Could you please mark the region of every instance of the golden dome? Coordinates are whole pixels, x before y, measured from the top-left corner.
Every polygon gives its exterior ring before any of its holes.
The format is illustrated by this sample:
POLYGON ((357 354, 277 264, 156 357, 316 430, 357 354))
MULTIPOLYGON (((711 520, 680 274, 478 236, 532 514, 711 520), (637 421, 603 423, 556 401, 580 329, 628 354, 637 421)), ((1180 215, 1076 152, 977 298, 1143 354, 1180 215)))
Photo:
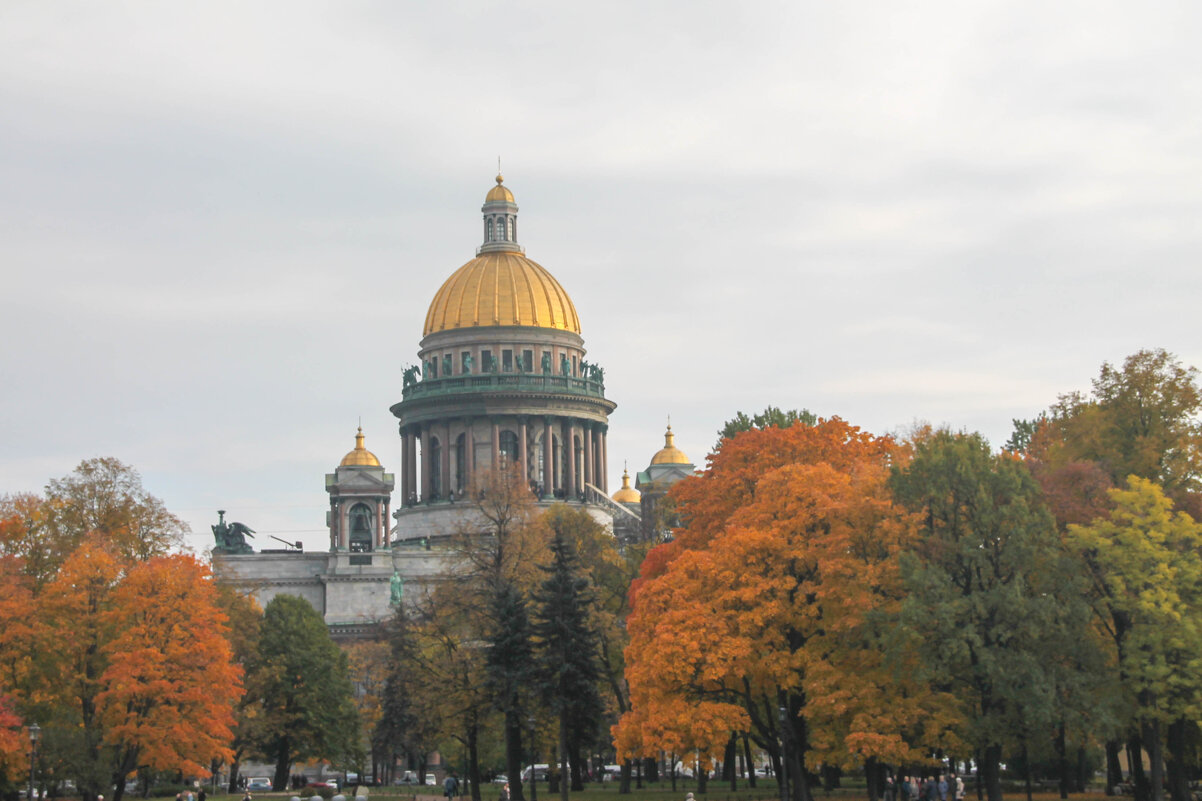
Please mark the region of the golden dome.
POLYGON ((665 446, 652 457, 651 465, 668 464, 692 464, 687 456, 674 445, 674 435, 669 423, 665 436, 665 446))
POLYGON ((360 426, 356 438, 356 443, 355 448, 346 455, 340 462, 340 466, 365 466, 380 467, 381 465, 377 457, 371 452, 366 450, 364 446, 364 436, 360 426))
POLYGON ((485 203, 498 202, 515 203, 514 197, 511 191, 503 185, 503 176, 499 174, 495 178, 497 185, 487 193, 485 203))
POLYGON ((628 470, 624 469, 622 480, 622 487, 612 495, 612 500, 621 503, 640 503, 641 497, 641 493, 630 486, 630 479, 628 470))
POLYGON ((546 269, 517 251, 494 251, 484 253, 461 267, 445 281, 430 304, 422 336, 440 331, 481 326, 528 326, 557 329, 580 334, 581 330, 576 310, 568 294, 546 269))

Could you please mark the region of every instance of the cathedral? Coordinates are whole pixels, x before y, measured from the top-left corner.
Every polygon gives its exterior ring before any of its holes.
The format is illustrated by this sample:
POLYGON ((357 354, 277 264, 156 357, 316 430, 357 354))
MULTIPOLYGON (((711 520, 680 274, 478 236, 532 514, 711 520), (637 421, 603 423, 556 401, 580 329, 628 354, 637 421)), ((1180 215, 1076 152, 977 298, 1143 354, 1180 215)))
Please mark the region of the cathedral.
POLYGON ((579 505, 623 541, 662 537, 670 522, 656 507, 672 483, 694 472, 693 463, 675 446, 670 424, 663 445, 631 487, 628 470, 611 498, 607 486, 609 417, 617 405, 605 395, 605 367, 588 361, 581 324, 571 297, 548 270, 528 257, 518 241, 517 204, 499 174, 484 201, 482 240, 475 257, 451 274, 435 294, 429 306, 417 352, 418 364, 404 370, 401 398, 389 409, 398 420, 401 458, 399 484, 367 447, 362 429, 356 433, 355 445, 327 477, 329 550, 312 554, 299 549, 250 551, 219 546, 212 552, 218 579, 252 590, 262 605, 281 592, 302 596, 321 612, 334 637, 363 637, 403 599, 405 585, 436 581, 442 569, 441 546, 453 533, 474 525, 473 493, 477 477, 498 469, 517 470, 540 507, 560 503, 579 505))

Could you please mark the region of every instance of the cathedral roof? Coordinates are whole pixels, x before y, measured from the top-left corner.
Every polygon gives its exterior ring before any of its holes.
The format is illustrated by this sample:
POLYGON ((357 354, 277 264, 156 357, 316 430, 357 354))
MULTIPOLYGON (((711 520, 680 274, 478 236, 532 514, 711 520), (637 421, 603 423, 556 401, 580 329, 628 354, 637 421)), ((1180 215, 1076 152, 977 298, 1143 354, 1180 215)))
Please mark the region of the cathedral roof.
POLYGON ((442 331, 485 326, 525 326, 555 329, 580 334, 581 329, 576 309, 566 291, 545 268, 525 256, 516 240, 516 208, 511 191, 502 184, 502 176, 497 175, 497 185, 489 191, 484 205, 485 239, 476 258, 463 265, 448 278, 434 296, 427 313, 423 336, 442 331))
POLYGON ((355 448, 344 456, 340 463, 340 466, 365 466, 380 467, 381 464, 376 456, 371 452, 365 449, 364 444, 365 437, 360 426, 356 435, 356 443, 355 448))
POLYGON ((665 436, 665 446, 654 455, 651 460, 651 465, 675 464, 681 464, 688 465, 692 464, 686 455, 674 445, 674 435, 669 423, 665 436))

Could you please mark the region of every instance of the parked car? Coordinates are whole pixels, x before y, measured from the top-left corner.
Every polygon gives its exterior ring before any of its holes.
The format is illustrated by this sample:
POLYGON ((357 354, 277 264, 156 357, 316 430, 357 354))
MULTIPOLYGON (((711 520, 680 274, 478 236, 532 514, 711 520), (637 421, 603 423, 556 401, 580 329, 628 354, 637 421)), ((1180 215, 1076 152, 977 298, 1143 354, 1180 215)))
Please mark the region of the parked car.
POLYGON ((503 774, 497 774, 492 780, 493 784, 503 785, 508 783, 508 779, 507 775, 503 774))
POLYGON ((433 773, 427 773, 425 783, 428 786, 437 786, 438 784, 436 777, 433 773))
POLYGON ((248 779, 246 787, 247 792, 268 792, 272 790, 272 783, 268 778, 258 777, 248 779))

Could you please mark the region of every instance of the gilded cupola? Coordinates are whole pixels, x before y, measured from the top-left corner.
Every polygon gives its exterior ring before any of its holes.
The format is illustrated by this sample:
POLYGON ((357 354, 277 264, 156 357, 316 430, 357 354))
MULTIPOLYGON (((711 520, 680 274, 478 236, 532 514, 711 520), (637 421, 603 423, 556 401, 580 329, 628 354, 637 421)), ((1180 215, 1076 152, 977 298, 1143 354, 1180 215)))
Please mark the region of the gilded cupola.
POLYGON ((641 498, 641 493, 630 485, 630 477, 627 469, 624 468, 622 480, 622 487, 613 494, 612 500, 619 503, 639 503, 641 498))
POLYGON ((692 464, 687 456, 679 449, 674 445, 674 435, 669 423, 665 435, 665 446, 655 454, 651 460, 651 465, 674 464, 692 464))
POLYGON ((364 443, 365 437, 360 426, 356 435, 356 443, 355 448, 344 456, 340 463, 340 466, 361 466, 380 467, 381 464, 376 456, 365 448, 364 443))

